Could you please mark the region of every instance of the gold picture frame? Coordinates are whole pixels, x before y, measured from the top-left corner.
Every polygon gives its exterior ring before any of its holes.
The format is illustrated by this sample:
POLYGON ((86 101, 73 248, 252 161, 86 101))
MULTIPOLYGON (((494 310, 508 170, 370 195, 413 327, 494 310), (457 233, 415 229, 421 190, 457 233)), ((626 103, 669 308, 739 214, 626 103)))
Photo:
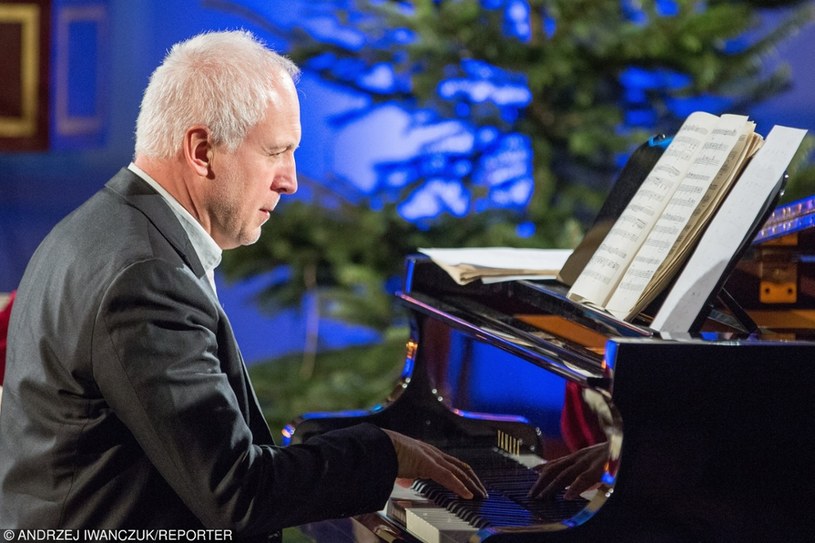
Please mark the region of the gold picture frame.
POLYGON ((19 25, 21 41, 19 49, 19 62, 20 70, 19 77, 20 89, 11 89, 19 98, 19 108, 20 112, 19 116, 0 115, 0 138, 36 138, 41 118, 44 113, 40 109, 41 63, 41 24, 42 14, 39 4, 0 4, 0 24, 8 24, 19 25))

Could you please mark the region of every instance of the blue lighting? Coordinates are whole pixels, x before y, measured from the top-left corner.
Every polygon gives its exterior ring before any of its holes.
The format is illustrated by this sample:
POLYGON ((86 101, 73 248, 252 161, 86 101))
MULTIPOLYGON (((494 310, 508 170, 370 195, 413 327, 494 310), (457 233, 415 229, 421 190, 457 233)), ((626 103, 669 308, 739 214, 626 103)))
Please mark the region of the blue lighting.
POLYGON ((630 109, 625 112, 625 124, 629 126, 638 127, 651 127, 655 125, 657 121, 657 113, 652 109, 630 109))
POLYGON ((319 55, 312 58, 308 61, 307 67, 314 70, 318 71, 329 68, 333 65, 336 60, 336 56, 332 53, 326 53, 319 55))
POLYGON ((653 135, 649 140, 648 143, 650 147, 656 146, 660 147, 665 148, 669 145, 673 138, 673 136, 663 138, 659 139, 653 135))
POLYGON ((338 22, 335 17, 329 16, 315 17, 305 20, 305 27, 314 38, 324 43, 337 45, 353 51, 359 50, 365 46, 367 42, 367 38, 364 33, 347 26, 341 26, 338 22))
POLYGON ((643 25, 647 24, 648 18, 641 5, 641 2, 637 0, 621 0, 621 7, 625 17, 634 24, 643 25))
POLYGON ((656 8, 657 12, 660 16, 667 17, 677 16, 679 13, 679 7, 678 3, 674 0, 656 0, 656 8))
POLYGON ((674 90, 688 87, 692 83, 692 79, 686 74, 670 70, 662 69, 647 69, 636 66, 632 66, 624 69, 620 76, 620 81, 625 87, 629 88, 653 90, 658 89, 663 89, 674 90))
POLYGON ((441 82, 438 88, 438 95, 445 99, 465 99, 472 103, 482 103, 489 101, 501 106, 514 107, 524 107, 531 102, 531 93, 523 83, 510 83, 499 85, 492 81, 481 79, 452 78, 441 82))
POLYGON ((536 230, 536 226, 534 222, 530 221, 526 221, 518 224, 516 228, 516 235, 520 238, 527 238, 531 237, 535 234, 536 230))
POLYGON ((605 347, 605 354, 604 359, 607 366, 613 373, 614 368, 615 368, 618 345, 615 341, 607 341, 605 347))
POLYGON ((379 63, 368 69, 366 73, 362 74, 359 80, 361 85, 366 89, 370 91, 384 94, 397 91, 397 84, 393 69, 389 64, 379 63))
POLYGON ((528 42, 531 37, 531 29, 529 23, 529 18, 530 14, 527 0, 509 0, 505 6, 504 15, 504 24, 503 29, 505 34, 510 37, 514 37, 523 42, 528 42))
POLYGON ((670 110, 676 117, 681 118, 686 117, 696 111, 706 111, 716 114, 720 114, 729 111, 732 107, 734 102, 732 98, 722 96, 706 95, 702 95, 684 98, 670 98, 666 99, 666 103, 670 110))
POLYGON ((488 145, 492 143, 499 137, 500 133, 495 127, 491 126, 480 127, 477 131, 477 137, 479 145, 483 146, 488 145))
POLYGON ((465 215, 469 206, 470 194, 458 180, 435 178, 429 180, 415 191, 397 207, 401 216, 410 221, 416 221, 436 217, 443 213, 448 213, 454 216, 460 217, 465 215))
POLYGON ((528 136, 517 133, 512 133, 499 138, 491 151, 487 153, 480 159, 477 171, 474 176, 474 180, 478 183, 492 186, 522 177, 531 177, 532 169, 532 158, 531 142, 528 136))
POLYGON ((505 0, 481 0, 481 4, 483 8, 487 9, 494 10, 498 9, 504 5, 505 0))
POLYGON ((543 22, 544 32, 546 36, 550 38, 554 36, 556 32, 557 28, 557 23, 555 19, 547 14, 544 14, 543 22))

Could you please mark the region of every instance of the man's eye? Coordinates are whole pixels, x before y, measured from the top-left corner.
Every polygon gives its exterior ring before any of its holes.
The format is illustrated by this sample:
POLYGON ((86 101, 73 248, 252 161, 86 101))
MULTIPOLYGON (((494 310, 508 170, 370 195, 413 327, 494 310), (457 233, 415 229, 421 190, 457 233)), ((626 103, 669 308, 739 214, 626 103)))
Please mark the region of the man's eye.
POLYGON ((272 157, 276 157, 284 155, 290 152, 292 152, 293 153, 298 148, 294 146, 290 146, 282 149, 280 149, 269 151, 269 156, 272 157))

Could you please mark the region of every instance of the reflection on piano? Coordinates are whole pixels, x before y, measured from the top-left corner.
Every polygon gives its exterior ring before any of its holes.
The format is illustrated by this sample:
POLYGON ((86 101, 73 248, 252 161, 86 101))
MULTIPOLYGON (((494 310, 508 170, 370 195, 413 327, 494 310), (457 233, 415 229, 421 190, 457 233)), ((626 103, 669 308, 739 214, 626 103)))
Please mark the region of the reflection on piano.
MULTIPOLYGON (((675 337, 660 337, 647 327, 647 321, 627 323, 566 298, 567 287, 554 281, 521 281, 460 286, 424 256, 407 258, 403 292, 397 294, 413 319, 403 373, 392 395, 365 414, 303 415, 287 429, 293 441, 364 420, 428 441, 470 462, 488 487, 489 499, 465 502, 427 481, 417 481, 411 489, 397 488, 385 511, 303 528, 319 541, 579 542, 590 541, 803 541, 815 538, 815 395, 812 384, 815 371, 815 283, 810 254, 815 248, 809 223, 785 224, 783 218, 791 206, 778 208, 724 284, 728 304, 714 300, 699 332, 675 337), (520 364, 522 381, 532 374, 578 392, 589 419, 581 421, 604 437, 608 453, 607 471, 595 490, 576 501, 532 501, 525 496, 536 476, 533 466, 567 453, 569 445, 555 420, 574 424, 574 414, 552 413, 544 406, 548 389, 541 385, 539 398, 520 397, 507 390, 502 410, 485 410, 472 383, 492 371, 494 383, 511 383, 520 364)), ((791 205, 815 210, 815 197, 791 205)))

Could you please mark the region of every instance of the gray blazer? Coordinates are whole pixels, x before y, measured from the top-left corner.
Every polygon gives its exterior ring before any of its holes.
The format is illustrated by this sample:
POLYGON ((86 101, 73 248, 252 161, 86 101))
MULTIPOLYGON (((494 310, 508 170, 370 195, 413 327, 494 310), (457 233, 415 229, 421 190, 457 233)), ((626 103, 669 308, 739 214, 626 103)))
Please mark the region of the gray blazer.
POLYGON ((136 175, 124 168, 97 194, 57 225, 33 255, 18 290, 9 330, 8 364, 0 414, 0 528, 231 528, 235 537, 261 536, 290 525, 377 510, 384 505, 396 475, 396 457, 389 439, 378 427, 362 425, 329 433, 300 445, 276 448, 256 399, 230 325, 179 222, 160 196, 136 175))

